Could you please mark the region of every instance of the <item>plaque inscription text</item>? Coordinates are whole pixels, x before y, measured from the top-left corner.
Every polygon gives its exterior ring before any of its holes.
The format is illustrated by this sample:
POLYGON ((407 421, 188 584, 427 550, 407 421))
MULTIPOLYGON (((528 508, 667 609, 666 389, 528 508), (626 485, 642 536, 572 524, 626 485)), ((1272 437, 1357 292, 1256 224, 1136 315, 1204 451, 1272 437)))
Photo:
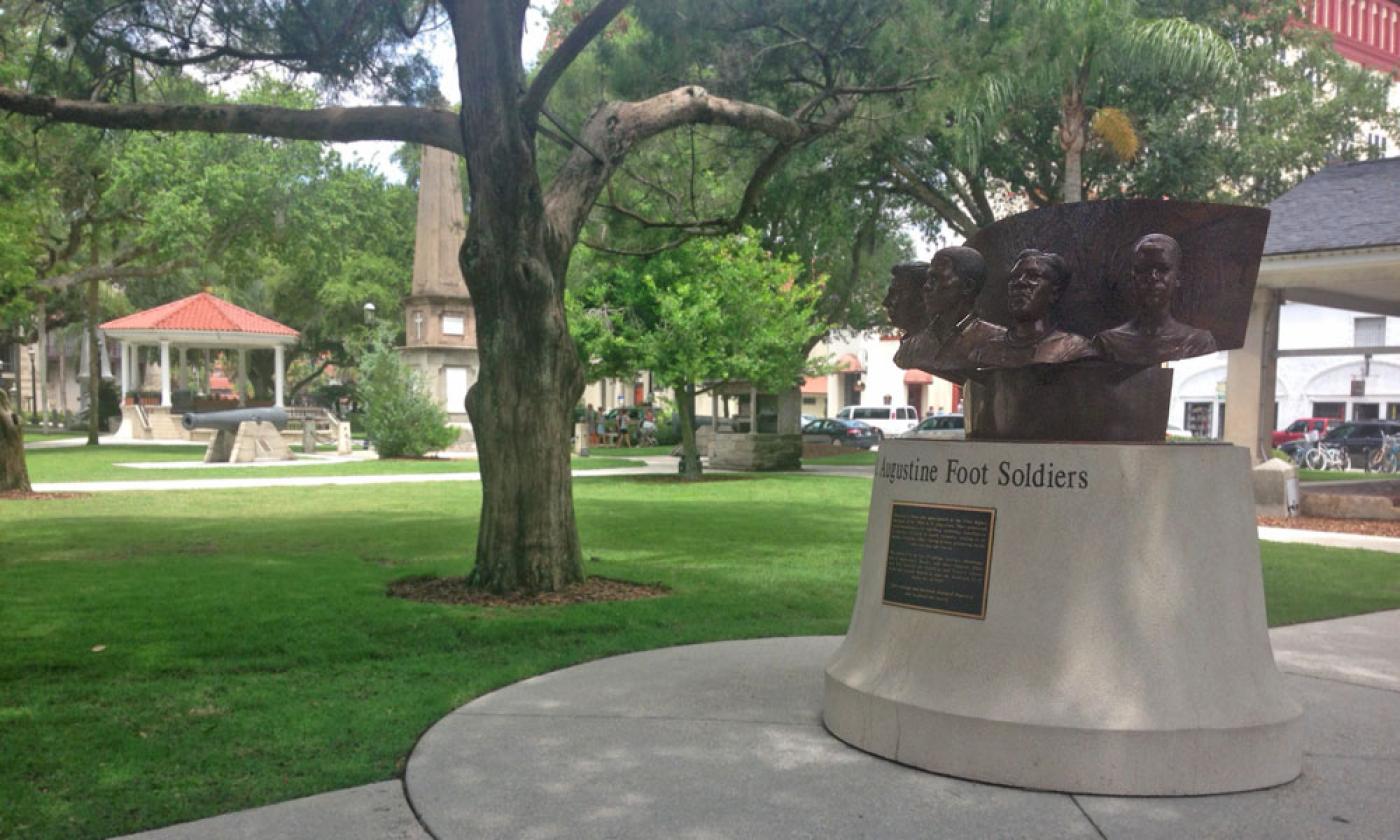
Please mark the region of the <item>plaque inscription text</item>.
POLYGON ((995 509, 929 504, 893 503, 883 596, 883 603, 976 618, 985 618, 987 585, 995 521, 995 509))

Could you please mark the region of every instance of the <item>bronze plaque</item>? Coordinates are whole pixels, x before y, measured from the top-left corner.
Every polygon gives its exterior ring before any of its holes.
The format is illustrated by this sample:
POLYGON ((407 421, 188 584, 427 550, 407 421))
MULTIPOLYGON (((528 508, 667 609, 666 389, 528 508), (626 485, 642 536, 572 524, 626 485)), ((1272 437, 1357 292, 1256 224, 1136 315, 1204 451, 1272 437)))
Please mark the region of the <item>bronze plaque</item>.
POLYGON ((988 581, 996 513, 995 509, 933 504, 893 503, 892 508, 883 597, 886 604, 981 619, 985 617, 988 581))

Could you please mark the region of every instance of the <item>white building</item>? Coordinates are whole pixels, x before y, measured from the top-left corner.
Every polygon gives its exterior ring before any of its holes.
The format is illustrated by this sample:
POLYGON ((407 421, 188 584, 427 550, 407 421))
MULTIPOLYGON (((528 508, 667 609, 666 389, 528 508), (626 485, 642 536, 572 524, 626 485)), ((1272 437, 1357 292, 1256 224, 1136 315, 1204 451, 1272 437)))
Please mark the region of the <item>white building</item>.
POLYGON ((898 338, 875 331, 859 332, 834 332, 813 350, 813 357, 832 359, 838 370, 826 376, 809 378, 802 385, 802 414, 833 417, 842 408, 853 405, 907 405, 916 408, 920 416, 931 413, 960 410, 961 388, 922 371, 901 369, 894 364, 893 357, 899 345, 898 338))
MULTIPOLYGON (((1270 429, 1278 429, 1301 417, 1331 417, 1339 419, 1400 419, 1400 357, 1361 353, 1342 354, 1338 351, 1353 347, 1372 348, 1385 346, 1387 337, 1400 339, 1400 318, 1301 304, 1285 304, 1279 310, 1279 347, 1273 416, 1260 418, 1270 429), (1288 353, 1326 348, 1328 355, 1289 356, 1288 353)), ((1170 422, 1202 437, 1222 438, 1227 390, 1227 354, 1223 352, 1172 363, 1175 372, 1170 422)))

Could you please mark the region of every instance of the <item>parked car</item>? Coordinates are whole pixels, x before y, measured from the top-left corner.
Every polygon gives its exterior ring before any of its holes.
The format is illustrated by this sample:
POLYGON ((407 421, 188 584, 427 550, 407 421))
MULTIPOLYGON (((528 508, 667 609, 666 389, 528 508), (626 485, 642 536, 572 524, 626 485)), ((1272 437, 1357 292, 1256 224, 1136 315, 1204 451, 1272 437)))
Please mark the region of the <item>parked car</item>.
POLYGON ((862 421, 875 428, 880 437, 897 435, 913 429, 919 423, 919 414, 913 406, 848 406, 837 412, 836 419, 862 421))
POLYGON ((1343 421, 1333 418, 1310 417, 1297 419, 1283 429, 1272 431, 1271 436, 1272 445, 1276 448, 1287 442, 1303 438, 1309 430, 1316 430, 1321 436, 1343 421))
MULTIPOLYGON (((1345 422, 1335 426, 1322 437, 1321 443, 1343 445, 1354 464, 1359 465, 1365 464, 1369 451, 1381 446, 1383 434, 1392 435, 1400 433, 1400 421, 1373 420, 1345 422)), ((1292 457, 1298 449, 1306 443, 1300 439, 1284 443, 1279 449, 1292 457)))
POLYGON ((880 439, 875 428, 862 421, 856 420, 830 419, 825 418, 812 421, 802 428, 802 443, 819 443, 868 449, 877 444, 880 439))
POLYGON ((962 414, 929 415, 912 430, 901 434, 899 438, 934 439, 965 439, 965 420, 962 414))

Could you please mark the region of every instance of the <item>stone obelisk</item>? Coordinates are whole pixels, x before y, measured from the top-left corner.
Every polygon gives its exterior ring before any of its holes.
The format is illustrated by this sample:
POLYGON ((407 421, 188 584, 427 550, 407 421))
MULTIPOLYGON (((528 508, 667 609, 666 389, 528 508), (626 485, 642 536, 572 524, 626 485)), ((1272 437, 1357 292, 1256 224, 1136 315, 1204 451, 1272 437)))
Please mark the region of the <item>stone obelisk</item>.
POLYGON ((446 151, 425 145, 422 153, 411 295, 404 300, 406 342, 402 350, 404 360, 419 371, 429 389, 455 423, 463 428, 462 444, 470 444, 470 424, 465 410, 465 395, 478 376, 479 364, 473 306, 457 256, 465 236, 465 215, 457 157, 446 151))

